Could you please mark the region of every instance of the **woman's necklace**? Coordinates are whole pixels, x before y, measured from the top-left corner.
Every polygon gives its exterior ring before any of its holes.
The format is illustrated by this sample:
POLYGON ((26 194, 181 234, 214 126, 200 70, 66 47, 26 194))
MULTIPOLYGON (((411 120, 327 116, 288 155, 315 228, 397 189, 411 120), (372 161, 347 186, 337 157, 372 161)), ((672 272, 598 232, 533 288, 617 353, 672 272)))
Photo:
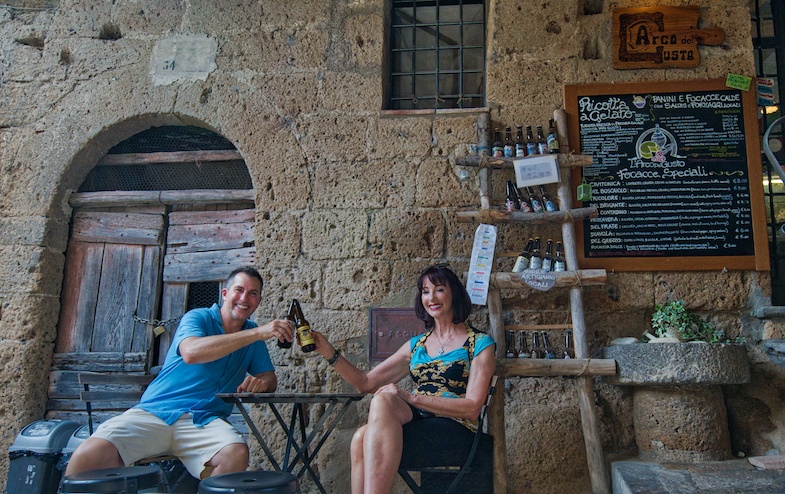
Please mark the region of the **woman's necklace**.
POLYGON ((440 356, 444 354, 444 350, 445 344, 449 343, 454 335, 454 333, 447 338, 446 342, 441 340, 441 339, 438 334, 434 333, 440 345, 439 351, 438 352, 438 356, 440 356))

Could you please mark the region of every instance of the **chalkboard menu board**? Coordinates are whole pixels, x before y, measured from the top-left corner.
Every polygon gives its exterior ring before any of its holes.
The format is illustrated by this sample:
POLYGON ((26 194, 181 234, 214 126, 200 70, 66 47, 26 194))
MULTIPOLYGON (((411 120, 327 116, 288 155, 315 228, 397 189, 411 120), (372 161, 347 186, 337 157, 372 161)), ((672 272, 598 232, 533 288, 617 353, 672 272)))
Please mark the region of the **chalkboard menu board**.
POLYGON ((593 165, 575 172, 573 184, 586 180, 592 187, 592 198, 583 205, 597 205, 599 216, 577 225, 579 261, 582 268, 601 268, 625 271, 666 270, 769 269, 756 103, 753 93, 725 87, 724 80, 702 80, 565 86, 565 102, 572 150, 593 157, 593 165))

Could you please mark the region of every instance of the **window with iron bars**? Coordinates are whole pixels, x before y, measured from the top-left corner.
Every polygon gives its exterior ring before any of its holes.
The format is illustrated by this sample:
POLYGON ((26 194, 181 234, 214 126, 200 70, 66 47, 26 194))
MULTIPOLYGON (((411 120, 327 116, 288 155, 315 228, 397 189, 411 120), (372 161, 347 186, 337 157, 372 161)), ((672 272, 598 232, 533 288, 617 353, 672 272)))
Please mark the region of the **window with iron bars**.
MULTIPOLYGON (((766 130, 783 114, 781 106, 785 89, 780 83, 778 73, 785 73, 785 4, 779 0, 750 0, 751 22, 756 73, 756 77, 772 83, 771 87, 774 101, 765 104, 761 101, 759 117, 761 139, 766 130)), ((768 234, 770 251, 772 290, 772 304, 777 305, 785 305, 785 186, 767 157, 763 154, 762 158, 768 234)), ((771 127, 768 143, 780 163, 785 165, 785 142, 782 125, 771 127)))
POLYGON ((414 1, 392 0, 392 9, 390 45, 390 81, 388 110, 470 108, 482 107, 485 103, 485 6, 483 0, 448 0, 414 1))

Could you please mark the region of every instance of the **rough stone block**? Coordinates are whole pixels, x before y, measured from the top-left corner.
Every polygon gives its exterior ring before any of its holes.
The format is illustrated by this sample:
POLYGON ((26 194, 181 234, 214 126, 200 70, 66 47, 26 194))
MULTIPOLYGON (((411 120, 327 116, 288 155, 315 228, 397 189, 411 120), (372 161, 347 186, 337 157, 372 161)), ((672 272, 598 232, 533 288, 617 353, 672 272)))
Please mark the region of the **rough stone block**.
POLYGON ((368 218, 365 212, 357 210, 324 210, 305 214, 302 221, 302 250, 304 254, 312 259, 343 259, 363 257, 366 251, 367 231, 368 218))
POLYGON ((362 208, 409 207, 414 204, 415 188, 415 166, 410 161, 401 159, 393 160, 380 160, 368 162, 358 162, 350 164, 338 162, 315 163, 312 169, 313 183, 317 185, 312 192, 313 198, 311 202, 315 207, 326 208, 362 208))
POLYGON ((744 308, 750 291, 748 275, 742 271, 730 271, 726 273, 710 272, 669 273, 659 273, 654 276, 655 303, 665 303, 669 301, 684 299, 687 309, 694 310, 718 311, 725 310, 739 310, 744 308))
POLYGON ((489 102, 504 105, 511 104, 515 102, 525 102, 530 105, 539 105, 553 109, 562 107, 563 103, 562 85, 569 82, 565 77, 565 68, 569 75, 572 61, 549 60, 526 58, 518 56, 511 56, 488 64, 487 71, 487 98, 489 102))
POLYGON ((437 211, 427 211, 392 209, 387 209, 373 213, 370 218, 368 243, 370 247, 370 254, 374 257, 387 260, 417 258, 437 258, 443 256, 444 248, 445 224, 441 212, 437 211))
POLYGON ((606 312, 624 310, 653 310, 655 303, 654 287, 653 282, 654 275, 650 273, 616 273, 608 272, 607 281, 603 286, 588 287, 584 292, 584 305, 592 308, 592 312, 606 312))
POLYGON ((362 309, 375 304, 387 296, 389 289, 391 270, 388 262, 363 260, 350 260, 348 261, 330 261, 325 265, 323 274, 324 284, 324 308, 336 310, 355 310, 362 309))
POLYGON ((319 26, 309 26, 291 25, 278 28, 246 31, 234 36, 221 45, 221 52, 218 58, 218 65, 230 71, 247 70, 262 72, 292 71, 298 69, 325 69, 327 65, 327 51, 329 47, 329 32, 319 26))
POLYGON ((417 191, 416 204, 421 207, 464 207, 473 206, 479 209, 479 195, 476 190, 467 183, 461 183, 457 175, 458 167, 450 165, 448 161, 442 158, 431 158, 423 161, 417 169, 417 191))
POLYGON ((54 250, 65 251, 69 225, 53 218, 39 217, 34 216, 19 218, 0 218, 0 244, 9 245, 33 245, 52 248, 54 250))
POLYGON ((419 117, 388 117, 371 120, 371 131, 369 137, 371 147, 368 154, 370 158, 391 159, 395 157, 418 158, 424 158, 430 153, 432 142, 431 132, 432 120, 419 117))
POLYGON ((59 297, 51 295, 31 295, 25 294, 20 296, 8 294, 0 298, 0 338, 8 340, 37 341, 48 343, 54 343, 56 335, 56 326, 59 318, 60 302, 59 297))
POLYGON ((475 126, 477 119, 477 115, 471 114, 464 116, 438 117, 433 120, 432 131, 432 155, 438 157, 450 155, 452 149, 462 144, 469 145, 476 144, 476 137, 475 126))
POLYGON ((257 211, 255 227, 256 263, 263 266, 272 263, 294 262, 301 254, 301 220, 299 214, 285 211, 257 211))
POLYGON ((566 59, 576 54, 583 35, 578 23, 580 18, 575 15, 575 4, 567 0, 557 0, 535 5, 529 5, 518 2, 498 2, 491 13, 494 30, 492 57, 505 53, 520 53, 530 57, 545 59, 566 59))
POLYGON ((367 154, 366 143, 366 136, 369 123, 367 118, 362 116, 349 118, 332 114, 320 114, 302 118, 298 120, 296 129, 303 152, 309 161, 362 161, 367 154))
POLYGON ((315 262, 301 261, 295 265, 273 261, 259 267, 264 281, 262 300, 255 320, 262 321, 273 318, 284 318, 292 298, 297 298, 302 304, 321 304, 322 286, 321 265, 315 262))
POLYGON ((346 18, 343 28, 343 40, 350 57, 347 65, 351 67, 374 69, 377 71, 382 65, 384 54, 384 35, 387 30, 384 21, 384 16, 376 12, 372 13, 354 15, 346 18))
POLYGON ((124 36, 134 36, 140 34, 147 36, 153 34, 164 35, 168 33, 179 31, 184 21, 188 22, 185 15, 195 16, 194 9, 189 9, 187 4, 179 2, 162 2, 158 0, 143 0, 132 2, 122 2, 115 5, 112 11, 112 21, 119 26, 124 36))
POLYGON ((260 89, 262 93, 261 97, 267 98, 271 101, 276 113, 286 119, 295 119, 298 115, 313 113, 318 107, 318 84, 320 76, 314 71, 304 72, 263 75, 255 78, 254 82, 260 89))
POLYGON ((30 293, 59 296, 61 286, 64 263, 64 257, 62 253, 57 253, 41 247, 13 246, 0 246, 0 258, 8 260, 0 266, 0 284, 4 291, 26 293, 30 293))
POLYGON ((382 96, 381 85, 378 73, 365 74, 346 71, 331 71, 324 72, 319 92, 320 100, 320 110, 325 111, 331 110, 342 113, 353 113, 364 114, 382 107, 382 96))

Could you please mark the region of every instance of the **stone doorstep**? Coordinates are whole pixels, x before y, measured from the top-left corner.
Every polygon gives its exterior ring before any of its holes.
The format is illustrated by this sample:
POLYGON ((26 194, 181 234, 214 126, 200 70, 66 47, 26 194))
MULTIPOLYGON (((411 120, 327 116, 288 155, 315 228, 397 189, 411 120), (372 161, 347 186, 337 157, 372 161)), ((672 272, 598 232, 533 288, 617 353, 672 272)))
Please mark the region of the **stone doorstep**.
POLYGON ((739 493, 776 494, 785 493, 785 470, 758 470, 745 459, 698 463, 657 463, 631 460, 612 462, 612 490, 614 494, 735 494, 739 493))

